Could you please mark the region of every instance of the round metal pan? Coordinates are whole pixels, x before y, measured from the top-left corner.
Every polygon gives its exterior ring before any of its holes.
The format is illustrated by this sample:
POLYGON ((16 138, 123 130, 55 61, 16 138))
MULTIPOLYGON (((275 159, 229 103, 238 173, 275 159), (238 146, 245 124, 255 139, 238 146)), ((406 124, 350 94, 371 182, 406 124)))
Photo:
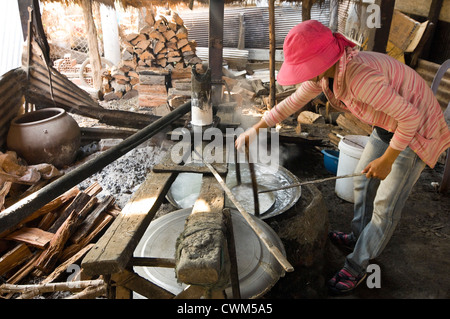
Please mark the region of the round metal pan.
MULTIPOLYGON (((233 229, 235 240, 241 298, 246 299, 259 298, 269 291, 284 273, 284 270, 273 255, 268 251, 266 247, 239 212, 235 210, 231 210, 233 229)), ((151 222, 134 252, 134 257, 174 258, 177 238, 184 229, 186 219, 193 209, 189 208, 169 213, 151 222)), ((187 286, 178 282, 175 276, 175 270, 171 268, 134 266, 135 273, 176 295, 184 290, 187 286)), ((255 220, 263 231, 265 236, 285 255, 285 249, 279 237, 266 223, 256 217, 255 220)), ((232 296, 231 286, 224 290, 228 297, 232 296)), ((143 298, 139 294, 134 298, 143 298)))

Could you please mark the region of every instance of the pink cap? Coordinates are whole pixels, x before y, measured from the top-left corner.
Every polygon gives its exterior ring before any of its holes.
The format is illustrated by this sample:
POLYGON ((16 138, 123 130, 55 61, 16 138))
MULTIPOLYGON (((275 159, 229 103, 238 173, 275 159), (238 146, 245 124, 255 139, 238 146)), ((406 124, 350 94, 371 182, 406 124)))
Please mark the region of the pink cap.
POLYGON ((348 40, 342 35, 338 33, 333 34, 331 30, 316 20, 308 20, 299 24, 290 30, 285 39, 283 47, 284 55, 284 62, 277 76, 277 80, 280 85, 294 85, 312 79, 326 71, 336 63, 342 55, 346 46, 355 47, 354 43, 348 40))

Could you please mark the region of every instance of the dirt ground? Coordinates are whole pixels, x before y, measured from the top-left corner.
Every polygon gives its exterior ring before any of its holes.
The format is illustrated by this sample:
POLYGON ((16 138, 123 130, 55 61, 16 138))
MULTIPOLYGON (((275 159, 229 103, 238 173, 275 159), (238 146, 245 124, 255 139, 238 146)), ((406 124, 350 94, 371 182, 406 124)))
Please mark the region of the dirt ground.
MULTIPOLYGON (((325 281, 332 277, 343 265, 346 254, 328 241, 325 249, 323 269, 316 272, 309 270, 304 271, 312 274, 309 282, 298 280, 299 284, 304 284, 303 288, 299 285, 297 288, 285 283, 295 281, 294 277, 300 274, 287 274, 285 278, 281 278, 272 292, 271 296, 278 298, 310 298, 351 299, 446 299, 450 297, 450 194, 441 194, 437 192, 431 183, 441 181, 444 166, 439 164, 433 169, 426 167, 414 188, 406 204, 400 221, 388 245, 379 257, 370 263, 380 266, 381 288, 369 288, 364 282, 352 293, 341 296, 335 296, 328 293, 324 286, 325 281), (305 287, 309 285, 314 286, 309 293, 305 287), (289 286, 289 290, 284 289, 283 286, 289 286)), ((326 171, 323 165, 323 156, 316 148, 308 146, 290 145, 288 160, 284 163, 285 167, 294 173, 302 180, 318 179, 332 175, 326 171)), ((330 230, 350 231, 350 224, 353 214, 353 204, 339 198, 335 193, 335 181, 319 183, 315 185, 322 193, 329 212, 329 220, 330 230)))

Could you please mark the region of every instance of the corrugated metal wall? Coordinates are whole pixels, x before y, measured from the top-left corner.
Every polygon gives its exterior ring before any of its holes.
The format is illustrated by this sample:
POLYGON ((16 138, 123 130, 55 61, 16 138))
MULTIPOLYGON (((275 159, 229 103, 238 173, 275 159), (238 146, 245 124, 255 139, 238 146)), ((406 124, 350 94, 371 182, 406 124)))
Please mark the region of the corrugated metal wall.
POLYGON ((0 75, 1 75, 21 65, 21 61, 23 41, 22 29, 17 0, 2 0, 2 8, 0 11, 0 41, 1 45, 0 56, 0 75))
MULTIPOLYGON (((245 48, 250 48, 269 49, 269 13, 267 7, 240 7, 238 8, 225 8, 224 15, 224 36, 223 43, 224 47, 236 48, 238 46, 239 32, 239 19, 240 15, 244 15, 245 31, 245 48)), ((196 41, 199 47, 208 47, 208 36, 209 14, 208 9, 195 9, 197 10, 180 12, 180 15, 189 31, 189 39, 196 41)), ((301 6, 280 6, 275 8, 276 46, 281 48, 285 38, 290 29, 302 21, 301 12, 301 6)), ((311 18, 319 21, 328 26, 330 17, 330 1, 326 0, 322 6, 315 4, 312 9, 311 18)))

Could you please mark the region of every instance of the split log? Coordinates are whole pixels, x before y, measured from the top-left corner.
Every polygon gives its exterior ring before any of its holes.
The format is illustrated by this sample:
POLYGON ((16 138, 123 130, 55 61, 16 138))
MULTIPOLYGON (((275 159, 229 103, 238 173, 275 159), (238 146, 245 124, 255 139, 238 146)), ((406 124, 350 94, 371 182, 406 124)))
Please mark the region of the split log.
POLYGON ((71 207, 70 214, 64 222, 58 229, 51 241, 48 248, 42 253, 36 264, 36 268, 40 270, 45 273, 49 273, 55 266, 62 252, 65 245, 69 238, 73 233, 80 222, 80 219, 90 210, 97 199, 94 197, 87 202, 80 210, 79 207, 71 207))
POLYGON ((43 284, 51 282, 57 278, 64 272, 67 270, 68 266, 73 264, 76 262, 86 254, 94 245, 95 244, 89 244, 80 250, 70 258, 66 260, 61 264, 53 270, 53 272, 46 277, 42 282, 43 284))
POLYGON ((36 219, 41 216, 57 209, 66 203, 74 198, 78 195, 80 191, 77 185, 68 191, 48 203, 41 208, 37 210, 32 214, 21 222, 22 225, 36 219))
MULTIPOLYGON (((150 9, 144 20, 147 22, 147 25, 141 28, 138 35, 134 34, 124 37, 125 46, 127 49, 122 58, 122 63, 126 62, 131 69, 126 71, 124 75, 131 78, 129 72, 135 72, 140 73, 139 67, 149 67, 161 69, 169 72, 176 69, 182 69, 187 68, 190 72, 191 66, 202 65, 202 60, 197 57, 196 52, 196 42, 188 40, 188 32, 183 24, 183 20, 174 12, 168 13, 167 15, 161 14, 156 17, 150 9), (134 60, 135 65, 131 66, 127 61, 134 60)), ((151 93, 139 91, 139 105, 142 107, 157 107, 167 103, 167 101, 163 101, 161 96, 154 97, 151 93)), ((112 78, 107 86, 114 88, 115 96, 122 97, 125 87, 116 84, 129 84, 132 89, 136 89, 142 82, 137 82, 135 77, 133 81, 122 78, 118 79, 112 78)), ((167 89, 165 93, 167 98, 167 89)))
POLYGON ((91 234, 92 229, 101 216, 101 214, 108 210, 111 205, 113 205, 115 200, 113 196, 107 196, 84 220, 79 226, 75 233, 71 236, 70 241, 73 243, 78 243, 81 239, 86 237, 90 232, 91 234))
POLYGON ((324 118, 320 115, 314 112, 308 111, 304 111, 300 113, 297 118, 297 122, 300 124, 307 124, 320 123, 324 124, 325 122, 324 118))
POLYGON ((78 193, 67 209, 65 210, 54 224, 50 227, 51 228, 47 231, 55 233, 64 222, 73 210, 80 210, 95 196, 102 190, 101 186, 95 182, 82 192, 78 193))
POLYGON ((32 256, 32 253, 26 244, 21 243, 0 258, 0 276, 4 276, 8 272, 25 262, 28 258, 32 256))
POLYGON ((357 135, 363 135, 365 136, 370 134, 371 130, 370 128, 370 132, 369 133, 367 129, 364 129, 359 125, 355 122, 360 120, 353 120, 352 118, 342 114, 336 119, 336 123, 343 129, 349 133, 346 134, 357 135))

